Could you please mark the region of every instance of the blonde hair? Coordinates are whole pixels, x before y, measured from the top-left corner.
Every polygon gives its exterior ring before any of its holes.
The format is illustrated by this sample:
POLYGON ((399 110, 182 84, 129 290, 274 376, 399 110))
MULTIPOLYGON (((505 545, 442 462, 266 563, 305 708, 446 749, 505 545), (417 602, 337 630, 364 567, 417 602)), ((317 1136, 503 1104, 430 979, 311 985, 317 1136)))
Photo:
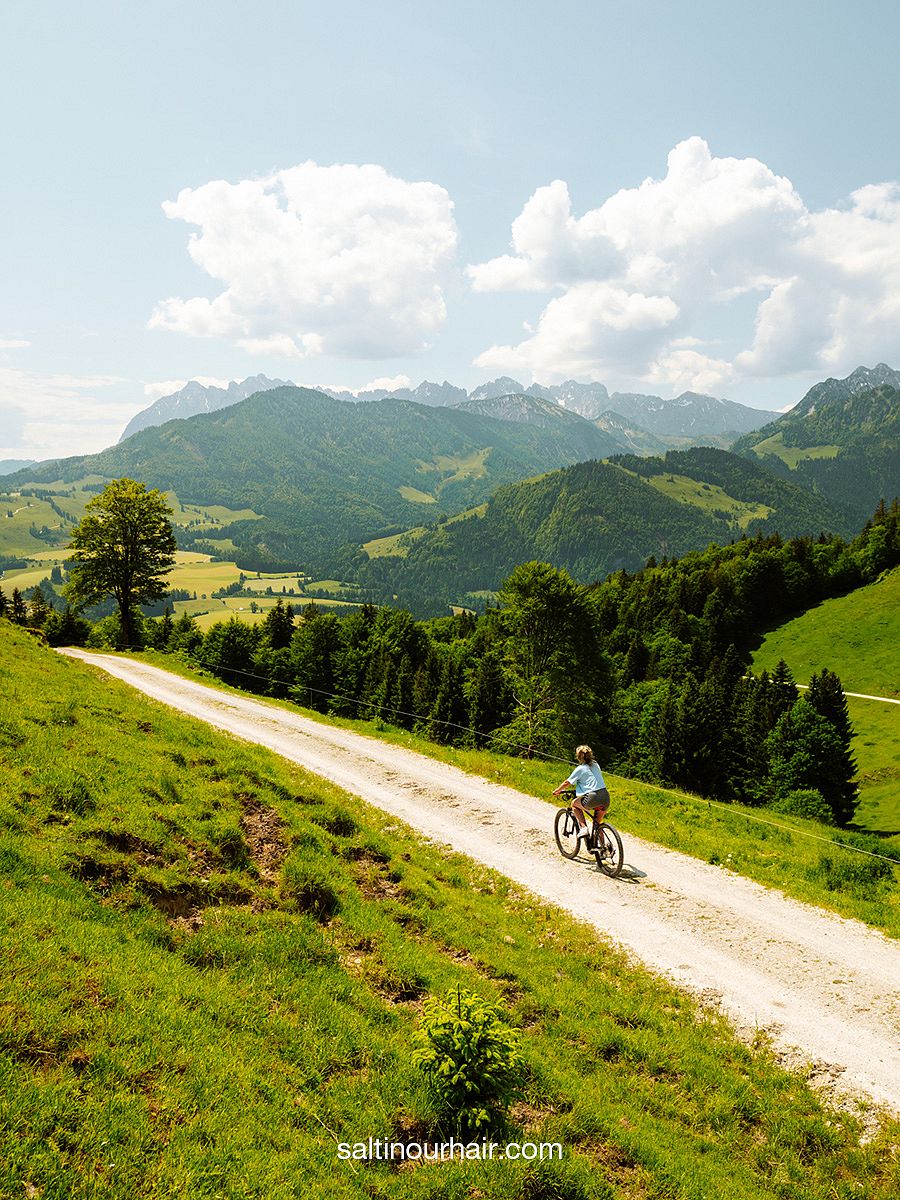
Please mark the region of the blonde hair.
POLYGON ((589 765, 595 761, 591 747, 587 745, 581 745, 576 748, 575 754, 577 761, 580 763, 589 765))

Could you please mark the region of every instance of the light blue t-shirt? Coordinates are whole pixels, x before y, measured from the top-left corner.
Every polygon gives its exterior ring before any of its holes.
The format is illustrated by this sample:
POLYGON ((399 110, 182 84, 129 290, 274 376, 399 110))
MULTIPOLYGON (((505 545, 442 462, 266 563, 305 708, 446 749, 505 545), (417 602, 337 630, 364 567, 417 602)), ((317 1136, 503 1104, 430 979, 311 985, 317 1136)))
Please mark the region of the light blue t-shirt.
POLYGON ((580 764, 576 766, 566 781, 575 785, 577 798, 592 791, 603 789, 605 785, 602 772, 596 762, 589 764, 580 764))

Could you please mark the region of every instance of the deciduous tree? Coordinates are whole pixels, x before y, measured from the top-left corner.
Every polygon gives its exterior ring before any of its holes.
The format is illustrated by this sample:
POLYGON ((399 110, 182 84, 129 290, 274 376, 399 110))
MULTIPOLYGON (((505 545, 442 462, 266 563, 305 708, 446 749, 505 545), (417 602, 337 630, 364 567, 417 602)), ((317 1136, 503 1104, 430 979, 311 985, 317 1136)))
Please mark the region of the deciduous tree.
POLYGON ((139 604, 163 598, 166 593, 165 577, 174 564, 176 544, 170 520, 172 511, 161 492, 130 479, 124 478, 112 482, 87 505, 85 515, 73 530, 69 547, 70 577, 65 593, 73 602, 81 606, 97 603, 108 596, 113 596, 118 604, 122 646, 135 644, 135 613, 139 604))

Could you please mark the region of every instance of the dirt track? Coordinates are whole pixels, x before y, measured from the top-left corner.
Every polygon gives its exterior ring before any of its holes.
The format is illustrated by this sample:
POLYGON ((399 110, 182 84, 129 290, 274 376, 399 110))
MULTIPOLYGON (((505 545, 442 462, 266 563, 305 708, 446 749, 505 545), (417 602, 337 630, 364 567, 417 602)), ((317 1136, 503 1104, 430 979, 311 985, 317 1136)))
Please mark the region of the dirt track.
POLYGON ((162 702, 236 736, 265 746, 357 794, 360 777, 366 781, 364 799, 523 885, 541 897, 575 913, 633 953, 642 962, 721 1007, 744 1033, 764 1027, 790 1063, 811 1063, 811 1077, 819 1087, 851 1095, 865 1095, 900 1112, 900 944, 858 923, 801 903, 712 865, 625 835, 626 869, 617 881, 599 874, 592 863, 563 861, 555 848, 551 824, 554 809, 545 802, 488 782, 402 748, 316 722, 256 700, 218 691, 134 660, 67 649, 62 653, 95 665, 162 702))

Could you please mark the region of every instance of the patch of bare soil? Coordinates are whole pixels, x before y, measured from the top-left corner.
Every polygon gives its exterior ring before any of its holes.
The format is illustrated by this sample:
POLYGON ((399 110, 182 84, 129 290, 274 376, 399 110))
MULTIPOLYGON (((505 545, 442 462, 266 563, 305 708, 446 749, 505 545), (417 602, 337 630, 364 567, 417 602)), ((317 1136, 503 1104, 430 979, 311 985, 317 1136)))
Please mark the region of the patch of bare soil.
POLYGON ((241 826, 250 855, 258 869, 261 881, 266 884, 273 884, 277 881, 280 870, 289 849, 283 834, 284 822, 276 812, 253 796, 241 795, 242 806, 241 826))

